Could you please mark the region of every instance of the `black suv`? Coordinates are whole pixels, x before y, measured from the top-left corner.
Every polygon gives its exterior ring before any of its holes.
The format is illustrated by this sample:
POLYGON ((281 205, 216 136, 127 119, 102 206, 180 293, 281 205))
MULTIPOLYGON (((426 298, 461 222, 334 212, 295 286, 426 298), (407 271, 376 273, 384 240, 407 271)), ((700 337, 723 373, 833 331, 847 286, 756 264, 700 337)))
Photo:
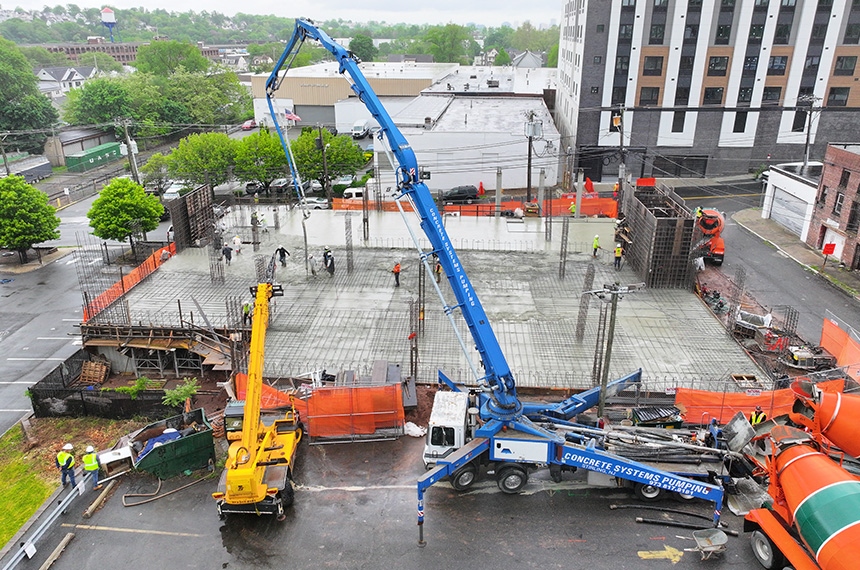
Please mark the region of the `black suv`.
POLYGON ((473 185, 466 185, 453 188, 442 195, 443 202, 472 204, 474 202, 478 200, 478 189, 473 185))

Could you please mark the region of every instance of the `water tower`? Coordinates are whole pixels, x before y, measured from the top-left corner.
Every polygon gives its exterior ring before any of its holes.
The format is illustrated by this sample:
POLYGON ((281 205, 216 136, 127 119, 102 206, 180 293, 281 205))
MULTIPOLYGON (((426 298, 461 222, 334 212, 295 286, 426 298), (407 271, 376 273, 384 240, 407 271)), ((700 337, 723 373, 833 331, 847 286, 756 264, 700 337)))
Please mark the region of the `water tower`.
POLYGON ((116 26, 116 17, 114 11, 109 8, 105 7, 101 12, 101 21, 102 25, 108 28, 110 36, 111 43, 114 43, 113 31, 116 26))

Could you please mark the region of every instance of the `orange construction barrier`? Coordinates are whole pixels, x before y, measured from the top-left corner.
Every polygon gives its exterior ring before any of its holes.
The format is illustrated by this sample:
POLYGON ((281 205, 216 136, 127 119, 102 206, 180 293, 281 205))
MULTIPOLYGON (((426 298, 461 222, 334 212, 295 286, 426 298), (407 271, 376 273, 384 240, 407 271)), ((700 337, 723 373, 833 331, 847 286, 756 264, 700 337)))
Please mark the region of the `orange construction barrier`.
MULTIPOLYGON (((596 216, 600 215, 613 218, 617 216, 618 206, 616 200, 609 198, 595 198, 589 197, 581 200, 580 209, 580 216, 596 216)), ((495 216, 495 202, 466 205, 444 205, 444 213, 455 212, 463 216, 495 216)), ((570 204, 575 201, 575 194, 573 198, 564 198, 544 201, 541 209, 542 215, 546 215, 551 203, 551 215, 555 217, 570 215, 570 204)), ((333 210, 349 210, 353 211, 362 209, 362 199, 342 199, 334 198, 333 203, 333 210)), ((506 201, 501 203, 501 210, 515 211, 517 209, 524 209, 524 203, 517 201, 506 201)), ((394 201, 381 201, 382 211, 397 211, 397 206, 394 201)), ((411 204, 405 200, 401 202, 405 211, 412 211, 411 204)))
POLYGON ((847 331, 842 330, 839 326, 829 319, 824 319, 822 327, 822 333, 820 346, 836 357, 838 366, 844 367, 847 375, 856 380, 860 377, 860 344, 850 337, 847 331))
MULTIPOLYGON (((732 419, 737 412, 743 412, 747 417, 759 405, 769 418, 790 413, 795 400, 794 394, 790 388, 771 391, 762 391, 760 395, 750 396, 743 392, 727 393, 704 391, 682 388, 676 388, 675 405, 685 408, 685 415, 684 422, 692 424, 708 423, 712 419, 716 419, 719 424, 723 425, 732 419)), ((845 379, 838 379, 818 383, 817 386, 828 393, 843 392, 845 379)))

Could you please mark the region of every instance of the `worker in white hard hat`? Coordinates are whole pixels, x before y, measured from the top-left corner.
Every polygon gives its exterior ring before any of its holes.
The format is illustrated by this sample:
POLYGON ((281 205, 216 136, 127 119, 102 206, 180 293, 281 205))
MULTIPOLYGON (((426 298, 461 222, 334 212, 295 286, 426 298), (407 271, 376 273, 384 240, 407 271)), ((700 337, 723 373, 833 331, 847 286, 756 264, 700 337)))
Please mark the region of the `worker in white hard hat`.
POLYGON ((620 242, 615 244, 614 255, 614 266, 616 270, 620 270, 623 253, 623 248, 620 242))
POLYGON ((595 234, 593 241, 593 257, 596 258, 597 256, 598 249, 600 249, 599 240, 599 235, 595 234))
POLYGON ((75 462, 73 453, 73 445, 70 443, 66 443, 58 454, 55 460, 56 467, 61 470, 61 482, 63 486, 67 486, 67 476, 70 481, 72 486, 76 486, 74 467, 75 462))
POLYGON ((83 456, 83 464, 85 472, 92 475, 93 490, 98 490, 103 486, 98 483, 100 464, 97 454, 92 446, 88 446, 86 449, 86 455, 83 456))

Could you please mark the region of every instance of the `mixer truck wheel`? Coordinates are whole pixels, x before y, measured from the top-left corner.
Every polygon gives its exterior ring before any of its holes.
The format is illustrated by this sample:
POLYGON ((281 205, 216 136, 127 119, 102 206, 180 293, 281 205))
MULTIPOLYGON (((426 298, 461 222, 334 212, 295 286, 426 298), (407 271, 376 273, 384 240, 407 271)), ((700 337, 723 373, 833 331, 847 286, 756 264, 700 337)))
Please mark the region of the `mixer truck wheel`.
POLYGON ((780 570, 784 567, 786 562, 781 552, 770 538, 762 530, 756 530, 751 533, 750 541, 754 555, 761 565, 768 570, 780 570))
POLYGON ((474 463, 468 463, 461 467, 452 474, 450 478, 450 481, 453 488, 458 491, 464 491, 468 489, 473 485, 477 478, 477 471, 474 463))
POLYGON ((651 502, 659 500, 663 496, 664 492, 661 488, 641 483, 635 483, 634 490, 635 495, 644 501, 651 502))
POLYGON ((518 494, 528 481, 528 474, 525 469, 517 465, 510 465, 501 468, 498 472, 498 485, 501 491, 507 494, 518 494))

